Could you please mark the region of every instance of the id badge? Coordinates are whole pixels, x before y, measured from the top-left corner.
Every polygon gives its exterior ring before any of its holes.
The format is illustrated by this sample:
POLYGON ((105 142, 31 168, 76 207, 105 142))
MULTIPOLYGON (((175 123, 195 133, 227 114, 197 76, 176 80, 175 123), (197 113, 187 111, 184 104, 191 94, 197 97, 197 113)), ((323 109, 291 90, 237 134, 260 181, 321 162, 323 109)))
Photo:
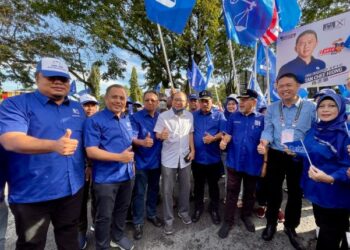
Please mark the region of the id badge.
POLYGON ((294 129, 284 129, 283 131, 282 129, 281 140, 281 144, 290 143, 288 142, 293 142, 294 140, 294 129))

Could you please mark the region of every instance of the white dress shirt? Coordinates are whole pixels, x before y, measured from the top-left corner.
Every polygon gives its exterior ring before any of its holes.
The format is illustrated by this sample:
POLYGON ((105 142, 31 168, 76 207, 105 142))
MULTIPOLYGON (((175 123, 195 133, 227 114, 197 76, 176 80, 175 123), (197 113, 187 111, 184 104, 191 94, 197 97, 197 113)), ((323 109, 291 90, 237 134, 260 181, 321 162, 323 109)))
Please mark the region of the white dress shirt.
POLYGON ((169 138, 163 141, 161 156, 161 162, 164 167, 173 168, 177 168, 180 160, 180 168, 184 168, 192 163, 186 163, 183 158, 190 152, 189 143, 189 136, 193 131, 193 117, 191 113, 185 110, 184 109, 183 113, 179 116, 175 114, 172 109, 171 109, 160 114, 156 123, 154 130, 153 132, 162 133, 163 129, 167 128, 169 132, 169 138))

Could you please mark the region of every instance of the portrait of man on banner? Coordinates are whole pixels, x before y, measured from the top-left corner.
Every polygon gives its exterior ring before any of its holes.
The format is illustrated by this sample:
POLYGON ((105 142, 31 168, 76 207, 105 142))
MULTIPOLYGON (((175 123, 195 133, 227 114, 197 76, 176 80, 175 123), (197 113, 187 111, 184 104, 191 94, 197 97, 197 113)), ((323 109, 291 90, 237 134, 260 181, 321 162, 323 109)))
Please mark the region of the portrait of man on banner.
POLYGON ((326 63, 322 60, 318 59, 313 56, 313 53, 318 43, 318 38, 317 33, 313 30, 309 29, 304 31, 297 36, 294 49, 297 54, 296 58, 288 62, 281 67, 278 73, 278 77, 287 73, 292 73, 296 75, 300 83, 304 83, 308 81, 305 77, 309 74, 322 70, 326 68, 326 63))

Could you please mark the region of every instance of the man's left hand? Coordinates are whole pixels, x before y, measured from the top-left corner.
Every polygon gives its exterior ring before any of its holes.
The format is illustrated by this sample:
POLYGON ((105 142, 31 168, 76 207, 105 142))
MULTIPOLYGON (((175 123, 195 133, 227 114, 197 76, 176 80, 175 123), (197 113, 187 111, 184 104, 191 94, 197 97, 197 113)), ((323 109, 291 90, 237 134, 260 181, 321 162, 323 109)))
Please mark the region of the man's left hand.
POLYGON ((215 139, 215 136, 213 136, 206 132, 204 138, 203 136, 203 140, 204 144, 209 144, 215 141, 216 137, 215 139))

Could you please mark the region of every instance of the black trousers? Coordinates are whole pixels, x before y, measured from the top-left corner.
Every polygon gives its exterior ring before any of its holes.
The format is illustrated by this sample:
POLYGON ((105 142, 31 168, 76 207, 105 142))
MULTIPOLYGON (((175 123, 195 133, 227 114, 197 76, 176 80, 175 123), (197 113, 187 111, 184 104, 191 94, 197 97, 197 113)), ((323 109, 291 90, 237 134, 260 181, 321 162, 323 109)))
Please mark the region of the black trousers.
POLYGON ((205 183, 208 182, 209 194, 210 199, 209 210, 217 211, 219 206, 220 193, 219 190, 218 182, 220 178, 221 174, 221 169, 222 165, 221 161, 215 164, 205 165, 193 162, 192 165, 192 170, 194 181, 194 190, 195 210, 204 210, 204 201, 205 183))
POLYGON ((345 209, 329 208, 324 208, 317 205, 313 203, 313 208, 316 224, 320 229, 318 237, 316 249, 319 250, 330 250, 328 249, 336 250, 340 249, 344 250, 348 249, 346 238, 346 233, 349 229, 349 210, 345 209))
POLYGON ((118 241, 122 238, 124 234, 125 222, 129 205, 131 200, 133 185, 133 179, 128 181, 111 184, 102 184, 94 183, 93 187, 96 199, 96 211, 95 228, 96 250, 102 250, 110 249, 110 239, 112 238, 113 241, 118 241))
POLYGON ((91 198, 91 214, 93 225, 95 221, 95 215, 96 211, 95 204, 96 203, 95 198, 94 192, 92 190, 92 186, 90 181, 85 181, 83 193, 83 197, 82 202, 80 217, 78 227, 80 233, 86 234, 88 225, 88 201, 90 196, 91 198))
POLYGON ((40 250, 45 248, 47 233, 50 222, 52 222, 54 228, 54 232, 57 249, 62 250, 79 250, 78 239, 78 223, 80 212, 83 190, 82 188, 79 192, 72 196, 69 196, 58 199, 43 202, 22 204, 16 203, 9 204, 15 219, 16 231, 18 237, 16 245, 16 250, 40 250))
POLYGON ((267 209, 266 213, 267 223, 271 225, 277 225, 278 214, 281 204, 283 196, 282 187, 284 179, 286 178, 288 191, 288 197, 285 212, 285 226, 291 228, 296 228, 300 223, 302 200, 302 190, 300 186, 300 180, 303 166, 302 161, 281 151, 269 149, 268 156, 266 179, 268 193, 267 200, 267 209))
POLYGON ((225 220, 229 225, 233 225, 236 208, 242 180, 243 180, 243 203, 242 212, 241 216, 244 217, 251 216, 253 210, 255 199, 255 194, 257 179, 260 178, 256 176, 252 176, 242 172, 238 172, 230 168, 227 168, 227 176, 228 174, 227 187, 226 201, 225 212, 225 220))

